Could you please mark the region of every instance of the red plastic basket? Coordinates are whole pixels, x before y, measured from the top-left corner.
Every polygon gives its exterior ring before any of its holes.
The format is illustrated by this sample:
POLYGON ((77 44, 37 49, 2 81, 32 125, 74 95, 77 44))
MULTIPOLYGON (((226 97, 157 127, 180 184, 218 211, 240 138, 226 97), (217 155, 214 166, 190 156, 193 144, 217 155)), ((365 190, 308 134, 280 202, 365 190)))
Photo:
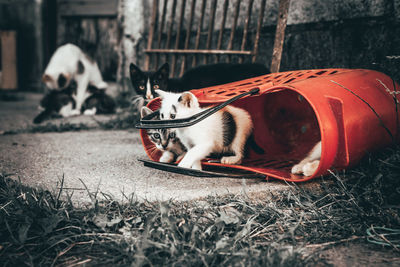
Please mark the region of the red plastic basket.
MULTIPOLYGON (((256 88, 260 88, 260 94, 253 96, 248 96, 236 101, 232 105, 245 109, 251 114, 254 126, 254 136, 257 143, 265 150, 265 154, 260 155, 250 151, 241 164, 228 166, 263 174, 269 177, 291 181, 306 181, 325 174, 331 169, 343 169, 357 163, 366 153, 388 145, 399 138, 399 121, 400 111, 398 106, 400 101, 399 86, 387 75, 375 71, 359 69, 321 69, 296 71, 271 74, 224 85, 190 91, 196 95, 202 106, 214 105, 225 101, 236 95, 256 88), (322 143, 322 151, 319 169, 311 176, 307 177, 290 174, 291 167, 305 157, 305 156, 320 139, 322 143)), ((145 130, 140 130, 141 137, 145 151, 151 160, 158 161, 161 155, 149 139, 145 130)), ((161 105, 158 98, 149 103, 148 107, 155 111, 161 105)), ((219 163, 212 163, 204 161, 204 165, 227 166, 219 163)))

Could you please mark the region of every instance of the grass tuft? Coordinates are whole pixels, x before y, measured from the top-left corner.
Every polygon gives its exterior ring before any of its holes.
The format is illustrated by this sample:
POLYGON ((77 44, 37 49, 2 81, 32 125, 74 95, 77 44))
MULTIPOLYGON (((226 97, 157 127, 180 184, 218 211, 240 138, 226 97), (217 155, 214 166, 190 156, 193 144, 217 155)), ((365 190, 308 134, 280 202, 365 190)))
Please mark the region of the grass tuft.
POLYGON ((400 229, 400 178, 400 149, 395 147, 367 157, 356 169, 339 172, 332 171, 330 176, 319 179, 320 191, 296 184, 289 184, 286 194, 269 193, 268 198, 255 200, 242 196, 229 195, 220 197, 209 197, 203 200, 184 202, 137 202, 133 196, 126 196, 126 203, 120 203, 107 196, 105 200, 99 201, 95 194, 91 194, 92 203, 84 207, 74 207, 69 198, 61 200, 63 180, 59 192, 53 193, 44 190, 25 187, 20 182, 8 179, 6 174, 0 175, 0 261, 5 266, 36 265, 57 266, 95 265, 110 266, 122 265, 153 266, 197 266, 292 266, 329 265, 327 261, 319 255, 321 251, 343 243, 355 242, 371 246, 375 249, 398 253, 395 247, 368 244, 367 231, 371 226, 395 229, 400 229))

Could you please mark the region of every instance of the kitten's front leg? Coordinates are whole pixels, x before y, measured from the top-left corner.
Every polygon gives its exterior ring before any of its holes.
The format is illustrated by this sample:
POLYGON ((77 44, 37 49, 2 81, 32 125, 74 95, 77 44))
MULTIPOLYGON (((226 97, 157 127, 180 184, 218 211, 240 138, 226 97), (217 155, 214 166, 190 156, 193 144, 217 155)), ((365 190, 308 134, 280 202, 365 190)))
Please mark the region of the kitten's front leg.
POLYGON ((89 85, 89 80, 87 76, 83 75, 80 75, 76 77, 77 87, 76 96, 73 95, 74 98, 76 102, 75 111, 76 109, 79 113, 77 114, 80 114, 80 112, 82 105, 86 99, 89 95, 87 91, 88 83, 89 85))
POLYGON ((165 163, 169 163, 173 162, 173 161, 175 157, 175 156, 172 152, 168 151, 164 151, 162 155, 159 160, 159 162, 165 163))
POLYGON ((207 156, 212 152, 212 145, 196 145, 189 150, 178 165, 180 167, 188 168, 192 168, 201 170, 201 165, 199 162, 207 156))

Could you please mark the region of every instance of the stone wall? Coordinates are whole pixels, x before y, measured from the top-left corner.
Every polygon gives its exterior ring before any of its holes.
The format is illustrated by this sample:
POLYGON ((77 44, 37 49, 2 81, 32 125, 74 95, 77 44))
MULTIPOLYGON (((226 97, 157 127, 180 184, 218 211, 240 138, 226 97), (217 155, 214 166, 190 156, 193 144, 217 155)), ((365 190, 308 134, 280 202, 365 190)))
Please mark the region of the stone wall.
POLYGON ((41 10, 42 0, 14 0, 12 1, 0 1, 0 30, 12 30, 17 32, 17 59, 18 85, 21 90, 36 90, 40 87, 41 81, 41 73, 43 68, 42 37, 42 31, 41 10))
MULTIPOLYGON (((336 0, 292 0, 290 5, 289 14, 281 66, 281 71, 300 69, 323 68, 374 68, 373 63, 377 63, 389 69, 385 72, 390 72, 398 78, 400 71, 400 63, 398 57, 389 57, 400 55, 400 0, 348 0, 344 1, 336 0)), ((144 49, 146 45, 151 16, 151 1, 139 0, 121 0, 120 7, 120 19, 123 24, 123 41, 120 48, 120 58, 118 78, 124 88, 129 87, 128 63, 133 62, 143 67, 144 63, 144 49)), ((269 0, 267 6, 261 33, 259 55, 257 61, 270 66, 279 0, 269 0)), ((219 1, 216 18, 221 19, 222 5, 223 1, 219 1)), ((256 21, 252 20, 249 41, 254 34, 256 21)), ((228 17, 225 29, 229 31, 233 20, 228 17)), ((198 21, 200 14, 200 7, 198 7, 196 13, 194 24, 198 21)), ((255 0, 253 12, 260 6, 260 0, 255 0)), ((186 4, 186 9, 190 9, 190 4, 186 4)), ((241 16, 246 15, 243 8, 241 16)), ((202 1, 197 1, 198 6, 202 1)), ((233 3, 229 3, 232 9, 233 3)), ((208 13, 205 20, 207 23, 208 13)))

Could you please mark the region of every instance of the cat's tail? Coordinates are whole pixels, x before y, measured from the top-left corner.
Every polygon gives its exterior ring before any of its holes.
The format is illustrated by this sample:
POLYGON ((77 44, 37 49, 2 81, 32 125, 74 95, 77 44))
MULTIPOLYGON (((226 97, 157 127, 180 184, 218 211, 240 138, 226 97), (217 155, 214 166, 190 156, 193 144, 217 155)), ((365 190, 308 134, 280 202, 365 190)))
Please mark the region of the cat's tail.
POLYGON ((42 111, 39 115, 38 115, 34 118, 33 123, 38 124, 42 122, 48 118, 49 118, 50 114, 52 113, 47 110, 42 111))
POLYGON ((257 144, 254 137, 254 134, 252 133, 247 140, 247 141, 246 145, 248 149, 251 148, 255 153, 259 154, 263 154, 265 153, 264 149, 257 144))

